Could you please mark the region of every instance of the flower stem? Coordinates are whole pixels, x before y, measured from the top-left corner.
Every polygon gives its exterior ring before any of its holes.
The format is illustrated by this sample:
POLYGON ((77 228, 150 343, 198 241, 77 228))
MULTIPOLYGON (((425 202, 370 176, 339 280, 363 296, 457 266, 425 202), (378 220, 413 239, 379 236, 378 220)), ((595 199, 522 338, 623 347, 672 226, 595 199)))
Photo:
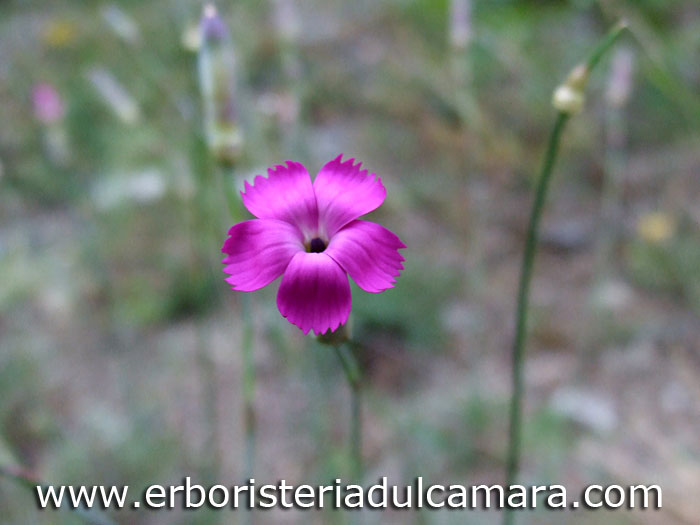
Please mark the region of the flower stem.
POLYGON ((343 345, 333 345, 346 377, 351 393, 351 413, 349 447, 349 451, 352 467, 352 480, 358 483, 362 482, 363 472, 362 447, 361 395, 361 374, 359 366, 353 354, 351 349, 343 345))
POLYGON ((242 340, 243 374, 244 429, 245 437, 245 480, 254 478, 255 437, 256 422, 254 402, 255 394, 255 368, 253 350, 253 332, 250 311, 250 298, 247 294, 243 294, 242 301, 243 335, 242 340))
MULTIPOLYGON (((243 459, 243 470, 245 482, 255 477, 256 429, 255 390, 256 380, 256 373, 254 357, 254 333, 251 313, 252 307, 250 294, 244 293, 241 297, 241 314, 242 332, 241 336, 242 370, 243 427, 244 438, 243 459)), ((230 207, 232 216, 237 221, 241 215, 240 207, 230 207)), ((252 511, 248 511, 243 516, 243 523, 252 524, 252 511)), ((230 185, 230 181, 224 180, 224 186, 230 185)), ((233 179, 233 172, 228 174, 233 179)))
MULTIPOLYGON (((251 313, 251 297, 244 292, 241 296, 241 320, 242 328, 241 335, 242 375, 241 385, 243 405, 243 432, 244 436, 243 459, 243 473, 245 482, 254 478, 255 467, 256 435, 255 388, 256 380, 256 374, 254 358, 254 334, 251 313)), ((243 213, 241 204, 237 202, 234 186, 235 172, 235 166, 227 166, 219 165, 220 179, 230 215, 234 222, 242 221, 243 213)), ((243 523, 252 523, 252 515, 250 511, 243 515, 243 523)))
POLYGON ((590 72, 599 62, 604 55, 610 50, 622 33, 628 26, 627 21, 621 20, 608 32, 588 56, 585 63, 590 72))
MULTIPOLYGON (((516 325, 513 347, 512 393, 510 410, 509 439, 506 476, 506 489, 516 481, 519 469, 521 442, 521 420, 523 389, 523 369, 524 351, 528 311, 529 290, 538 238, 539 224, 545 201, 554 163, 557 155, 561 134, 569 117, 566 113, 559 112, 549 139, 549 144, 540 176, 530 217, 521 269, 517 300, 516 325)), ((511 515, 506 508, 506 516, 511 515)), ((512 523, 507 518, 505 523, 512 523)))
MULTIPOLYGON (((516 310, 516 326, 512 351, 512 392, 509 422, 509 437, 507 457, 505 491, 509 492, 509 487, 517 483, 519 471, 522 433, 523 371, 528 312, 529 294, 538 239, 540 222, 554 166, 559 149, 562 133, 570 117, 569 113, 559 111, 550 135, 548 144, 538 181, 530 216, 521 268, 516 310)), ((610 31, 593 50, 584 63, 588 74, 615 42, 627 26, 621 21, 610 31)), ((514 516, 511 509, 507 507, 504 510, 504 525, 513 524, 514 516)))
POLYGON ((210 350, 210 344, 207 330, 199 322, 195 324, 196 340, 196 363, 202 388, 203 417, 205 422, 203 448, 205 456, 202 467, 202 475, 205 482, 209 484, 215 484, 219 475, 219 469, 221 462, 219 431, 217 416, 218 388, 216 365, 210 350))

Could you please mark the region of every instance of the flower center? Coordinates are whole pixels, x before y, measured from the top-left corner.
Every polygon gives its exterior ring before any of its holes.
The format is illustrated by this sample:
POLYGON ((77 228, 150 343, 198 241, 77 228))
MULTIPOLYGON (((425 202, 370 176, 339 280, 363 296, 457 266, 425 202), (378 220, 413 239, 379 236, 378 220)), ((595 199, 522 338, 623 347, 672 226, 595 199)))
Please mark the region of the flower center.
POLYGON ((324 240, 318 237, 315 237, 308 243, 307 248, 307 252, 312 253, 319 253, 323 252, 326 248, 326 244, 324 240))

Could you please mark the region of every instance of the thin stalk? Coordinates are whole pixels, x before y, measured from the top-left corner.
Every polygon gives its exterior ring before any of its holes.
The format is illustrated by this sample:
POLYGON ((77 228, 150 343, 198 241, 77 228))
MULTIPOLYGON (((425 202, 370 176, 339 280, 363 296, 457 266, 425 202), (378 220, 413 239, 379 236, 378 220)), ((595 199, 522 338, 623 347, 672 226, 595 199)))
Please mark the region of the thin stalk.
POLYGON ((621 20, 608 32, 593 50, 586 59, 585 64, 589 72, 592 71, 602 58, 612 47, 623 32, 624 30, 628 28, 628 24, 625 20, 621 20))
MULTIPOLYGON (((215 265, 215 261, 209 256, 218 236, 217 218, 211 213, 211 202, 214 195, 211 189, 215 168, 203 139, 195 133, 191 133, 192 145, 190 151, 190 158, 195 178, 195 196, 189 203, 191 215, 189 223, 191 266, 206 264, 208 274, 213 277, 219 269, 215 265)), ((220 476, 220 467, 222 463, 217 409, 219 389, 215 363, 211 354, 209 333, 203 326, 203 319, 195 319, 195 365, 201 385, 204 439, 202 445, 201 475, 207 484, 214 484, 220 476)), ((202 515, 202 523, 215 523, 220 520, 216 513, 202 515)))
POLYGON ((221 463, 219 434, 217 412, 218 384, 215 364, 209 350, 209 338, 206 330, 198 321, 195 327, 196 333, 196 362, 202 386, 202 390, 205 425, 204 449, 205 457, 205 463, 202 474, 206 483, 212 485, 216 483, 219 475, 219 467, 221 463))
POLYGON ((229 214, 231 218, 235 222, 243 220, 243 211, 240 202, 240 197, 235 188, 235 170, 233 167, 219 166, 219 181, 229 214))
POLYGON ((241 303, 243 327, 242 336, 243 378, 242 383, 244 411, 245 459, 244 464, 245 480, 254 478, 256 422, 255 408, 254 404, 255 398, 255 382, 256 376, 253 347, 253 328, 251 318, 251 302, 248 294, 243 294, 241 303))
MULTIPOLYGON (((569 113, 559 111, 552 129, 540 174, 538 179, 535 196, 531 210, 521 268, 516 307, 516 327, 512 351, 512 392, 509 422, 509 437, 507 457, 505 487, 507 492, 510 486, 516 484, 519 472, 522 435, 523 372, 528 313, 529 294, 539 233, 539 226, 551 179, 554 164, 556 160, 563 131, 570 117, 569 113)), ((627 26, 623 21, 617 24, 601 41, 594 49, 584 63, 587 76, 604 55, 612 46, 627 26)), ((506 507, 504 511, 504 524, 509 525, 513 523, 514 517, 512 510, 506 507)))
MULTIPOLYGON (((251 297, 245 292, 241 297, 241 320, 242 324, 241 339, 242 369, 243 426, 244 440, 243 457, 244 480, 253 479, 255 470, 256 434, 255 390, 256 376, 254 357, 254 333, 251 312, 251 297)), ((231 217, 234 223, 243 219, 243 210, 236 197, 234 186, 235 171, 233 167, 227 168, 220 166, 220 180, 231 217)), ((252 523, 252 514, 249 512, 243 516, 246 523, 252 523)))
MULTIPOLYGON (((506 489, 516 481, 519 470, 521 443, 521 422, 523 387, 523 368, 525 341, 528 313, 529 289, 533 271, 534 257, 536 252, 540 221, 552 173, 552 169, 558 152, 562 132, 569 118, 567 114, 559 112, 550 136, 544 163, 538 181, 535 198, 531 212, 525 244, 525 249, 522 261, 517 300, 516 323, 516 329, 513 345, 512 393, 510 410, 509 433, 509 440, 506 476, 506 489)), ((506 519, 506 523, 512 523, 511 519, 506 519)), ((511 516, 510 512, 506 511, 506 516, 511 516)))
POLYGON ((351 412, 349 446, 349 452, 352 468, 352 478, 354 482, 361 483, 363 476, 362 443, 361 398, 361 374, 359 366, 351 350, 347 346, 339 345, 333 345, 342 367, 350 388, 351 396, 351 412))

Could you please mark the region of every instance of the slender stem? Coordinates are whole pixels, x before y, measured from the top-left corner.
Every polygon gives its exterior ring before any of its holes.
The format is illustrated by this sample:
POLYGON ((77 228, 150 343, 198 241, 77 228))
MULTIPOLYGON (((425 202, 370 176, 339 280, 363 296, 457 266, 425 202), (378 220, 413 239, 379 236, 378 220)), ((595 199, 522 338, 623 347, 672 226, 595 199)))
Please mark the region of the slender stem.
POLYGON ((351 391, 351 421, 349 449, 352 467, 352 479, 359 484, 362 480, 363 474, 362 445, 361 395, 361 374, 359 366, 352 352, 352 350, 342 345, 335 345, 333 346, 341 364, 351 391))
POLYGON ((206 329, 198 322, 195 327, 196 333, 196 361, 202 387, 205 427, 204 450, 205 456, 202 474, 206 483, 215 484, 219 475, 219 469, 221 461, 219 436, 217 416, 218 384, 215 364, 209 348, 209 339, 206 329))
MULTIPOLYGON (((251 297, 244 292, 241 296, 241 320, 242 328, 241 335, 242 375, 241 385, 243 405, 243 422, 244 444, 243 470, 245 481, 254 478, 255 465, 256 435, 255 391, 256 375, 254 356, 254 336, 251 312, 251 297)), ((231 218, 235 222, 242 220, 243 211, 234 188, 235 166, 228 166, 219 164, 219 179, 231 218)), ((246 513, 243 519, 249 522, 253 519, 250 513, 246 513)))
MULTIPOLYGON (((524 357, 527 326, 529 295, 538 238, 540 222, 552 174, 553 167, 558 153, 562 133, 570 115, 564 112, 559 112, 552 129, 537 185, 536 192, 531 211, 525 243, 525 247, 522 261, 516 308, 516 327, 512 352, 512 392, 509 422, 509 437, 507 457, 505 490, 508 491, 510 486, 516 484, 519 472, 522 435, 523 373, 524 357)), ((627 26, 624 22, 620 22, 606 35, 590 54, 584 63, 589 73, 611 47, 627 26)), ((504 525, 513 524, 514 516, 511 509, 507 507, 504 510, 504 525)))
MULTIPOLYGON (((192 218, 190 222, 191 256, 191 267, 196 267, 204 262, 207 278, 213 279, 219 269, 209 254, 213 253, 212 247, 216 245, 219 232, 218 224, 211 213, 212 185, 215 173, 215 167, 205 142, 200 136, 193 132, 191 136, 192 143, 190 151, 190 159, 196 183, 194 198, 190 201, 192 218)), ((210 339, 203 319, 195 319, 195 364, 202 389, 203 440, 200 473, 205 483, 212 484, 220 477, 221 453, 217 408, 219 393, 219 384, 215 365, 210 346, 210 339)), ((215 513, 203 514, 202 523, 216 523, 219 518, 215 513)))
POLYGON ((253 349, 253 332, 251 318, 251 311, 250 298, 247 294, 243 294, 242 301, 243 335, 242 340, 243 372, 243 379, 242 383, 243 389, 244 417, 245 447, 245 474, 246 480, 254 478, 255 439, 256 431, 256 422, 254 402, 255 396, 255 380, 256 376, 253 349))
POLYGON ((231 218, 235 221, 242 220, 243 216, 242 207, 240 203, 240 198, 237 191, 235 189, 235 169, 224 166, 219 166, 219 182, 221 186, 223 195, 231 218))
POLYGON ((593 50, 589 55, 585 63, 589 71, 590 71, 598 64, 600 60, 610 49, 628 26, 626 21, 622 20, 617 23, 606 35, 593 50))
MULTIPOLYGON (((251 313, 252 307, 250 294, 243 293, 241 299, 242 337, 241 341, 242 359, 242 387, 243 409, 244 454, 243 462, 245 482, 255 477, 256 432, 257 422, 255 404, 256 371, 254 357, 254 333, 251 313)), ((242 516, 243 522, 250 525, 253 521, 252 509, 242 516)))
MULTIPOLYGON (((523 386, 523 371, 524 347, 527 325, 529 290, 537 244, 539 225, 548 189, 554 163, 558 150, 562 132, 568 119, 568 114, 559 112, 551 133, 543 167, 538 182, 529 222, 525 244, 525 249, 522 261, 517 300, 516 323, 516 329, 513 343, 512 394, 510 412, 510 423, 506 478, 506 491, 510 485, 515 483, 519 469, 521 442, 521 421, 523 386)), ((506 511, 506 515, 511 514, 506 511)))

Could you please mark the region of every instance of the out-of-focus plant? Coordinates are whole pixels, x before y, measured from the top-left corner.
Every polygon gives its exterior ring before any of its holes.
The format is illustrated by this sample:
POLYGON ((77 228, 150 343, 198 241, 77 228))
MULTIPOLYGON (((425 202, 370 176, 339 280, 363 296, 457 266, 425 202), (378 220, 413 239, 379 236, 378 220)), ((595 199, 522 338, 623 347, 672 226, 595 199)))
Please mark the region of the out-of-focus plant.
MULTIPOLYGON (((198 72, 200 89, 203 101, 205 138, 209 153, 214 162, 214 168, 218 173, 230 214, 234 220, 239 220, 240 208, 233 193, 234 175, 243 155, 244 138, 239 117, 239 102, 237 98, 235 49, 226 24, 213 4, 205 4, 200 22, 197 39, 190 36, 192 46, 198 39, 198 72)), ((251 480, 254 476, 256 428, 254 342, 250 300, 245 296, 241 302, 241 328, 240 345, 243 363, 241 387, 243 406, 244 455, 243 460, 244 477, 251 480)), ((205 347, 199 353, 203 376, 214 382, 215 369, 205 347)), ((215 443, 216 413, 214 408, 216 392, 210 391, 207 402, 212 440, 215 443)), ((196 179, 203 185, 212 181, 211 177, 204 177, 200 174, 196 179)), ((211 194, 211 188, 202 187, 199 191, 200 195, 211 194)), ((213 471, 219 467, 213 462, 210 466, 213 471)), ((205 215, 209 215, 209 210, 205 210, 205 215)), ((217 461, 215 453, 212 460, 217 461)), ((245 519, 251 519, 248 513, 245 519)))
POLYGON ((135 45, 140 42, 141 36, 139 28, 135 20, 119 7, 115 4, 110 4, 103 7, 101 11, 102 16, 110 29, 120 38, 130 45, 135 45))
POLYGON ((615 243, 618 238, 621 221, 621 196, 626 155, 627 127, 626 109, 633 86, 634 66, 635 58, 631 49, 622 46, 613 53, 605 99, 607 110, 605 114, 605 175, 602 191, 601 215, 598 254, 598 265, 600 270, 610 261, 615 243))
POLYGON ((240 159, 243 145, 243 135, 239 126, 238 110, 236 104, 236 56, 227 27, 211 3, 204 7, 204 12, 200 25, 199 80, 203 99, 206 140, 217 161, 226 164, 234 164, 240 159))
MULTIPOLYGON (((585 88, 592 70, 620 36, 626 27, 626 23, 621 22, 613 28, 592 52, 585 62, 575 67, 564 82, 554 90, 552 104, 557 111, 557 116, 549 140, 537 185, 530 216, 522 261, 516 308, 516 326, 513 343, 512 356, 512 392, 509 423, 509 434, 506 473, 506 490, 516 483, 519 475, 522 433, 523 372, 530 288, 539 233, 539 226, 555 162, 559 149, 562 133, 569 119, 582 111, 585 103, 585 88)), ((511 508, 507 507, 504 511, 504 523, 508 525, 513 523, 514 516, 511 508)))
MULTIPOLYGON (((278 37, 283 73, 286 81, 287 89, 275 99, 274 109, 282 129, 284 142, 287 150, 296 152, 303 151, 303 143, 304 133, 302 129, 301 114, 302 104, 306 89, 302 69, 302 63, 299 51, 299 38, 301 30, 301 23, 296 0, 272 0, 272 11, 274 26, 278 37)), ((272 105, 268 97, 268 106, 272 105)))
MULTIPOLYGON (((465 149, 471 151, 476 165, 480 165, 484 150, 484 124, 476 94, 473 44, 474 40, 473 0, 451 0, 449 5, 448 32, 450 48, 450 60, 454 97, 454 103, 462 123, 465 149), (468 143, 474 144, 469 148, 468 143)), ((473 289, 477 289, 484 280, 484 249, 481 237, 483 219, 486 215, 484 199, 477 194, 470 194, 470 201, 465 208, 472 210, 469 222, 470 249, 467 258, 469 281, 473 289)))
POLYGON ((646 213, 639 217, 636 226, 636 234, 625 250, 625 263, 632 279, 639 284, 648 289, 666 292, 681 297, 696 311, 700 310, 700 283, 697 278, 697 269, 700 265, 700 245, 697 241, 697 228, 687 226, 687 221, 683 221, 668 211, 659 210, 646 213))
POLYGON ((67 131, 65 124, 65 103, 55 87, 47 83, 43 83, 35 85, 32 96, 35 116, 42 127, 44 150, 48 159, 56 166, 65 167, 70 157, 70 151, 67 131))
POLYGON ((110 71, 102 67, 95 67, 90 69, 86 73, 86 77, 92 84, 106 106, 125 124, 134 125, 140 120, 141 115, 141 111, 135 99, 110 71))

